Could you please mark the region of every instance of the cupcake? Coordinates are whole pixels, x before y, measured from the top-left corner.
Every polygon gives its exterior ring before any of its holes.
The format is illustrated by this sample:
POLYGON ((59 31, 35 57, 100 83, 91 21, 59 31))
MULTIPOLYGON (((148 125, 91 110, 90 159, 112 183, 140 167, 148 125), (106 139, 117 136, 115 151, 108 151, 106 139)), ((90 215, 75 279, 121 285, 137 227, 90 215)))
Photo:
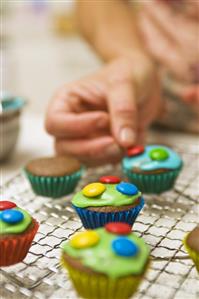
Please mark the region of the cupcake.
POLYGON ((39 227, 38 222, 33 218, 32 218, 28 212, 18 207, 14 202, 6 201, 0 201, 0 266, 7 266, 15 264, 21 262, 26 256, 28 252, 34 237, 39 227))
POLYGON ((104 176, 99 179, 99 182, 95 182, 88 185, 83 188, 80 192, 76 193, 72 200, 72 204, 75 210, 79 216, 85 228, 89 228, 93 229, 95 228, 104 226, 107 222, 114 222, 121 221, 129 224, 132 226, 140 211, 144 205, 144 200, 142 197, 141 193, 136 186, 130 183, 126 182, 122 182, 120 178, 115 176, 104 176))
POLYGON ((82 168, 78 160, 70 156, 57 156, 55 157, 41 158, 33 160, 28 163, 25 168, 25 173, 31 184, 33 191, 37 194, 45 197, 58 198, 69 194, 73 192, 77 184, 81 177, 82 168))
POLYGON ((128 177, 129 181, 137 185, 140 190, 145 193, 156 193, 158 194, 171 189, 174 185, 175 181, 179 174, 182 168, 183 164, 181 157, 174 151, 170 148, 166 146, 160 145, 148 145, 144 147, 142 146, 136 146, 131 148, 127 151, 127 155, 122 162, 122 166, 124 174, 128 177))
POLYGON ((88 230, 75 234, 70 241, 62 244, 62 255, 61 260, 63 267, 67 269, 70 277, 77 292, 81 297, 89 299, 125 299, 131 297, 133 293, 135 293, 149 265, 149 248, 142 239, 137 237, 134 233, 131 233, 131 226, 125 223, 119 222, 112 223, 108 223, 104 228, 100 228, 93 230, 88 230))
POLYGON ((189 255, 193 261, 196 267, 198 272, 199 272, 199 224, 194 230, 187 235, 184 241, 184 244, 187 251, 189 255))

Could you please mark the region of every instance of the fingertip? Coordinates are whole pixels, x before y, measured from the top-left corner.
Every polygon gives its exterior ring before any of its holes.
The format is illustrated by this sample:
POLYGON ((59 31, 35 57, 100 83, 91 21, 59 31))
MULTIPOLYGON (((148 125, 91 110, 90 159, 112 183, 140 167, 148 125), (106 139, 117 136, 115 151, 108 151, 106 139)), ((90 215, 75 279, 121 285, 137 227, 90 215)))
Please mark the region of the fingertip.
POLYGON ((130 127, 124 127, 120 130, 119 135, 119 142, 122 147, 126 148, 131 146, 135 144, 136 142, 137 135, 135 131, 136 130, 134 130, 130 127))

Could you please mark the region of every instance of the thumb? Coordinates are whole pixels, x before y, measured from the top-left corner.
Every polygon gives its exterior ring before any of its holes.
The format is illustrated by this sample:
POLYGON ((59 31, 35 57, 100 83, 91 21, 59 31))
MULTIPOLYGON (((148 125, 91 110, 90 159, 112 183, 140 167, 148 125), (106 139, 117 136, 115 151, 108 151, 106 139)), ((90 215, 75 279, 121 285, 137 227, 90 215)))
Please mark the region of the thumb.
POLYGON ((135 94, 132 82, 127 81, 123 81, 112 85, 109 90, 107 99, 111 122, 111 127, 112 133, 119 145, 126 148, 131 146, 136 143, 137 135, 137 109, 135 99, 135 94))

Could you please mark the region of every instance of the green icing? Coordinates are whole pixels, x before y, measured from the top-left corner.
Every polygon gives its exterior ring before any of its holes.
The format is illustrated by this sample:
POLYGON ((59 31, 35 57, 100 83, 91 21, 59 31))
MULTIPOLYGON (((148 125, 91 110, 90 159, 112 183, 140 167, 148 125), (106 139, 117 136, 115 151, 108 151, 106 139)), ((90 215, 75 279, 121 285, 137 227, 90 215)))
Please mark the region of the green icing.
POLYGON ((74 258, 80 259, 83 264, 88 267, 97 272, 103 273, 110 277, 114 279, 125 276, 132 275, 137 275, 142 274, 149 257, 149 248, 142 239, 137 237, 136 235, 132 233, 126 236, 131 240, 134 241, 139 248, 139 252, 136 256, 132 257, 124 257, 116 255, 112 249, 111 245, 113 240, 117 238, 118 236, 114 234, 107 232, 104 228, 100 228, 95 230, 99 234, 100 238, 100 242, 92 247, 81 249, 76 249, 72 247, 69 242, 62 244, 62 248, 65 253, 74 258))
POLYGON ((103 193, 98 196, 91 198, 89 198, 83 195, 82 191, 78 192, 73 198, 71 203, 78 207, 83 208, 91 206, 93 207, 108 206, 118 206, 129 205, 133 204, 135 200, 141 196, 141 192, 138 192, 136 195, 132 196, 127 195, 123 194, 116 190, 116 188, 117 184, 105 184, 106 188, 106 189, 103 193))
MULTIPOLYGON (((32 221, 32 217, 24 210, 20 208, 16 207, 14 209, 18 210, 23 213, 24 217, 25 218, 21 221, 17 223, 13 224, 7 223, 3 221, 0 218, 0 235, 7 234, 16 234, 21 233, 25 231, 32 221)), ((0 213, 1 214, 3 211, 0 212, 0 213)))

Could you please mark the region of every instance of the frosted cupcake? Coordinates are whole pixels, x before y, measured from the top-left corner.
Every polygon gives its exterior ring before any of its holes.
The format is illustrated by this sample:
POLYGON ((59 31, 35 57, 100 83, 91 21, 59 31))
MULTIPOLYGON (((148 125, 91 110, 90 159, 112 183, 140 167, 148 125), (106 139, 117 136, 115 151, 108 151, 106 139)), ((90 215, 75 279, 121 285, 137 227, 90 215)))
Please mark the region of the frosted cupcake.
POLYGON ((199 224, 195 229, 188 234, 185 239, 184 242, 185 247, 189 255, 193 261, 196 267, 198 272, 199 272, 199 224))
POLYGON ((138 146, 128 149, 127 156, 123 158, 122 165, 123 171, 124 173, 132 183, 136 184, 141 191, 145 193, 161 193, 170 189, 173 188, 175 182, 182 168, 183 164, 181 157, 174 151, 170 148, 166 146, 160 145, 148 145, 144 147, 142 146, 138 146))
POLYGON ((131 232, 131 227, 125 223, 109 223, 103 228, 99 228, 95 230, 89 230, 75 234, 71 240, 62 245, 62 259, 61 259, 63 267, 67 269, 70 277, 76 290, 81 297, 89 299, 126 299, 132 296, 136 291, 140 284, 149 265, 149 249, 143 240, 131 232))
POLYGON ((73 192, 79 181, 81 177, 82 172, 82 168, 79 161, 77 159, 70 156, 56 156, 54 157, 48 157, 38 158, 31 161, 27 164, 24 170, 34 192, 37 194, 45 197, 58 198, 65 196, 73 192))
POLYGON ((21 262, 26 256, 28 252, 35 235, 39 227, 39 225, 35 219, 31 217, 29 213, 23 209, 19 208, 14 202, 6 201, 0 201, 0 266, 9 266, 21 262))
POLYGON ((120 178, 115 176, 104 176, 99 179, 99 182, 92 183, 85 186, 82 190, 75 194, 72 200, 72 204, 75 210, 79 216, 85 228, 95 228, 103 226, 108 222, 114 222, 121 221, 129 224, 132 226, 144 205, 144 200, 141 193, 135 185, 127 182, 122 182, 120 178))

